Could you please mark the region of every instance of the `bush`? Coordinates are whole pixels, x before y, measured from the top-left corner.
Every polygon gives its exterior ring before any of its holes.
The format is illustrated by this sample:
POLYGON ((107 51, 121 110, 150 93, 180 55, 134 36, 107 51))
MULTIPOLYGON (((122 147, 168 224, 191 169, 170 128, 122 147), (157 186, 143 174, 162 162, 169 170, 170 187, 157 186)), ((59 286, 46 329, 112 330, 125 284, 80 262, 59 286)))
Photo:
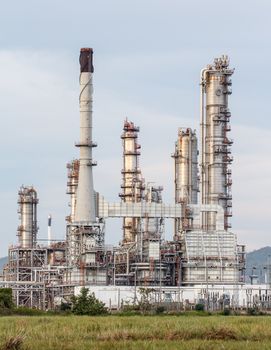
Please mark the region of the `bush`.
POLYGON ((146 313, 151 310, 151 305, 150 298, 151 294, 155 291, 153 288, 139 288, 140 300, 138 304, 140 311, 144 313, 142 314, 146 314, 146 313))
POLYGON ((71 305, 68 303, 61 302, 61 304, 59 310, 62 312, 67 312, 71 310, 71 305))
POLYGON ((158 314, 161 314, 165 312, 165 307, 163 306, 158 306, 155 311, 157 315, 158 314))
POLYGON ((131 309, 129 310, 125 310, 119 311, 115 313, 113 313, 113 315, 126 317, 133 316, 137 316, 141 315, 140 316, 143 314, 139 311, 134 309, 135 310, 131 309))
POLYGON ((0 316, 6 316, 13 315, 13 309, 4 308, 0 308, 0 316))
POLYGON ((27 316, 40 316, 46 314, 44 311, 37 309, 30 308, 22 306, 18 307, 19 308, 14 309, 14 314, 18 315, 27 316))
POLYGON ((107 312, 107 308, 106 308, 104 303, 99 300, 95 297, 94 293, 89 293, 89 289, 85 288, 82 288, 79 295, 72 298, 72 312, 76 315, 97 315, 106 314, 107 312))
POLYGON ((0 288, 0 309, 9 309, 9 310, 13 309, 14 306, 12 296, 12 289, 10 288, 0 288))
POLYGON ((204 311, 205 306, 203 305, 205 304, 199 303, 195 305, 195 310, 198 311, 204 311))
POLYGON ((229 316, 231 314, 231 310, 229 308, 225 308, 224 310, 223 308, 222 315, 227 316, 229 316))
POLYGON ((248 308, 247 310, 247 314, 251 316, 255 316, 258 315, 258 310, 254 308, 248 308))

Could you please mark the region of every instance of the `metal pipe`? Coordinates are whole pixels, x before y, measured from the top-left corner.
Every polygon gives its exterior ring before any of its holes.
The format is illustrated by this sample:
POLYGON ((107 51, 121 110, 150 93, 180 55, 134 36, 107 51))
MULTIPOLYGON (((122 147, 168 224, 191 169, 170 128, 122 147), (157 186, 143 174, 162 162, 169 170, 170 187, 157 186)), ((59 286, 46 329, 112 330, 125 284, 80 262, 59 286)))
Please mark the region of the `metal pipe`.
POLYGON ((52 221, 52 217, 50 214, 48 217, 48 246, 49 246, 51 245, 52 237, 51 225, 52 221))
MULTIPOLYGON (((206 202, 206 177, 205 158, 205 128, 206 124, 205 115, 205 108, 204 99, 205 87, 206 75, 209 70, 210 69, 205 68, 201 70, 200 75, 200 83, 201 87, 200 100, 200 127, 201 133, 200 137, 201 139, 201 148, 200 152, 201 158, 201 191, 200 189, 201 195, 201 204, 205 204, 206 202)), ((202 218, 202 225, 205 226, 205 213, 202 213, 203 217, 202 218)))

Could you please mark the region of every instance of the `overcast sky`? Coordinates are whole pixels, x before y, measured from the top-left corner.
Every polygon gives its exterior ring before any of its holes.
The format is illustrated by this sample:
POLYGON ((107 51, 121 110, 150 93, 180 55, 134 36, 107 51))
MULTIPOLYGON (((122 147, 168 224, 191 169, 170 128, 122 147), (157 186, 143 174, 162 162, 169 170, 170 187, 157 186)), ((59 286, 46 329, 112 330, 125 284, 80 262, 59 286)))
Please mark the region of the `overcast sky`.
MULTIPOLYGON (((201 69, 222 54, 228 54, 235 71, 233 78, 233 93, 230 97, 230 102, 233 145, 233 232, 237 233, 239 242, 247 245, 248 251, 271 244, 270 232, 271 222, 270 208, 271 196, 271 114, 270 110, 271 96, 270 80, 271 40, 271 1, 229 0, 225 2, 208 0, 135 0, 90 0, 84 1, 50 0, 1 2, 0 26, 0 101, 1 131, 0 144, 1 166, 0 257, 7 254, 8 245, 17 242, 16 232, 18 224, 17 203, 17 191, 22 184, 36 186, 40 200, 38 211, 40 239, 46 237, 47 214, 52 213, 54 238, 65 238, 65 216, 69 214, 68 197, 66 193, 66 162, 78 156, 78 150, 73 146, 79 137, 78 84, 79 65, 78 56, 81 47, 93 47, 95 71, 94 82, 94 140, 98 142, 98 147, 94 152, 98 165, 94 170, 95 189, 111 201, 117 201, 120 190, 122 161, 120 135, 124 118, 128 118, 140 126, 140 142, 142 146, 141 167, 145 179, 164 186, 164 201, 169 203, 174 201, 173 162, 170 156, 173 151, 178 127, 189 126, 199 129, 199 74, 201 69)), ((117 243, 121 237, 120 224, 109 220, 105 239, 109 243, 117 243)), ((168 239, 172 236, 172 232, 167 232, 168 239)))

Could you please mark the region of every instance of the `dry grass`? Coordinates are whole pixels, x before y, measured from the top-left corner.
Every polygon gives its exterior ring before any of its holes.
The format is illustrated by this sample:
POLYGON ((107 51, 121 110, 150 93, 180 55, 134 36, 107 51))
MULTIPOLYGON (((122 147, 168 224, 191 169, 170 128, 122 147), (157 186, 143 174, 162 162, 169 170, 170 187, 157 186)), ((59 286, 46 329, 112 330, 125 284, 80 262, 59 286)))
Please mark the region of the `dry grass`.
POLYGON ((254 350, 271 349, 271 317, 228 317, 219 316, 201 317, 156 316, 144 317, 139 316, 125 317, 112 316, 98 317, 82 317, 78 316, 60 317, 20 317, 0 317, 0 350, 23 350, 27 349, 36 350, 64 350, 106 349, 111 350, 118 349, 161 349, 165 350, 178 349, 196 350, 211 349, 245 349, 254 350))
POLYGON ((20 335, 16 335, 18 336, 12 336, 6 339, 2 345, 1 348, 1 350, 21 350, 23 345, 24 337, 20 335))

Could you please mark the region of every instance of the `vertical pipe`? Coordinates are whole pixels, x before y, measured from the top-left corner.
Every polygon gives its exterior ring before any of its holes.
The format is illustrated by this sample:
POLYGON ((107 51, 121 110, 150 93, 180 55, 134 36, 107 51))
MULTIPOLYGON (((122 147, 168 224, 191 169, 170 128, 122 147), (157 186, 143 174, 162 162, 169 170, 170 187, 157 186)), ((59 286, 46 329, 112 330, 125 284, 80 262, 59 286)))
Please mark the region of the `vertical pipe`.
POLYGON ((48 215, 48 246, 49 246, 51 245, 52 237, 51 225, 52 221, 52 216, 50 215, 48 215))
MULTIPOLYGON (((205 111, 204 97, 205 89, 205 84, 207 69, 202 69, 200 75, 200 84, 201 88, 200 93, 200 124, 201 136, 200 134, 201 142, 201 147, 200 151, 201 157, 201 187, 200 191, 201 195, 201 205, 206 204, 206 173, 205 173, 207 170, 205 166, 205 126, 206 128, 205 111)), ((204 211, 202 211, 201 218, 201 222, 202 228, 204 228, 206 224, 206 215, 204 211)))

